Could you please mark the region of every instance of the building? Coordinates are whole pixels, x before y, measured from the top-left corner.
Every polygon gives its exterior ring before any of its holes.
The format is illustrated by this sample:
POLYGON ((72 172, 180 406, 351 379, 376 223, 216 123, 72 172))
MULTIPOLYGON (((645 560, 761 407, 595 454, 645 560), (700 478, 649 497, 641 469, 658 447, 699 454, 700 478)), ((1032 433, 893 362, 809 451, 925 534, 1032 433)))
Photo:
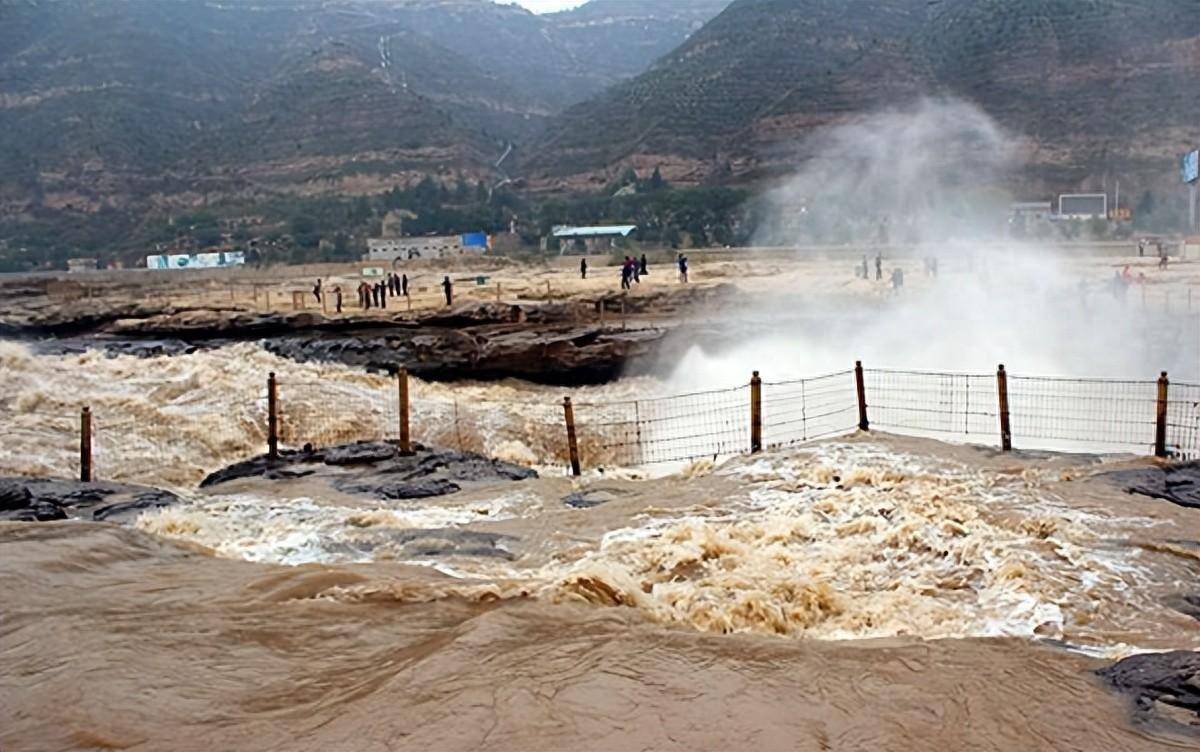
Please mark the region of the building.
POLYGON ((560 242, 560 248, 565 252, 573 247, 578 248, 581 244, 586 252, 598 252, 616 247, 616 240, 629 238, 637 229, 636 225, 614 225, 612 226, 593 226, 589 227, 557 226, 553 228, 552 236, 560 242))
POLYGON ((72 258, 67 260, 67 264, 68 272, 74 273, 90 271, 94 271, 98 269, 98 261, 94 258, 72 258))
POLYGON ((1011 206, 1011 217, 1015 220, 1037 221, 1049 219, 1053 214, 1053 206, 1051 201, 1037 202, 1014 202, 1011 206))
POLYGON ((1063 194, 1058 197, 1058 218, 1077 220, 1104 219, 1108 218, 1108 209, 1107 194, 1063 194))
POLYGON ((387 238, 372 238, 367 240, 368 252, 366 260, 373 261, 395 262, 401 260, 448 258, 469 255, 482 255, 487 253, 489 248, 487 234, 479 232, 461 235, 387 238))

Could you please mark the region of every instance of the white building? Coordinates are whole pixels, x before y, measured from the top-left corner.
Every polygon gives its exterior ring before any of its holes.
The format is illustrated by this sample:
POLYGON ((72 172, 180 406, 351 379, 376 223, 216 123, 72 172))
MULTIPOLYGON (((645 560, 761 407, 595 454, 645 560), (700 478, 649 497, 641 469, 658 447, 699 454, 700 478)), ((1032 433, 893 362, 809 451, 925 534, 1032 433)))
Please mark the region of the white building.
POLYGON ((398 260, 435 259, 474 255, 482 255, 488 253, 487 236, 483 233, 474 233, 465 235, 386 238, 372 238, 367 240, 368 250, 367 260, 393 262, 398 260))

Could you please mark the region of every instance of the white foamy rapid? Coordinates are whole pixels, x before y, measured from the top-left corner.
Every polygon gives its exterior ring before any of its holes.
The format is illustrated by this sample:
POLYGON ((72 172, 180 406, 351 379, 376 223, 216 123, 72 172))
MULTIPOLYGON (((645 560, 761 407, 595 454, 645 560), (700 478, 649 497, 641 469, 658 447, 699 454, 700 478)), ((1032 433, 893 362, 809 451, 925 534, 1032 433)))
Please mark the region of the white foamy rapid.
POLYGON ((553 491, 538 483, 482 501, 367 502, 361 509, 319 505, 305 498, 271 505, 233 497, 190 509, 149 513, 138 522, 142 529, 207 545, 223 556, 281 563, 387 560, 429 566, 455 578, 435 585, 379 580, 337 589, 329 597, 425 599, 453 596, 490 599, 533 595, 544 600, 636 609, 651 620, 719 633, 748 632, 838 640, 909 635, 930 638, 998 636, 1061 639, 1093 653, 1117 655, 1170 642, 1158 629, 1176 616, 1162 604, 1163 589, 1180 577, 1169 556, 1155 556, 1139 547, 1112 544, 1164 523, 1106 511, 1105 505, 1071 503, 1046 488, 1061 471, 1000 472, 983 470, 925 453, 906 453, 881 444, 825 443, 805 450, 734 461, 711 475, 651 482, 642 493, 641 511, 610 513, 607 506, 567 513, 553 491), (502 531, 498 546, 485 552, 462 547, 462 534, 486 535, 502 531), (585 515, 600 528, 584 538, 570 534, 572 515, 585 515), (419 528, 434 541, 414 548, 404 532, 419 528))

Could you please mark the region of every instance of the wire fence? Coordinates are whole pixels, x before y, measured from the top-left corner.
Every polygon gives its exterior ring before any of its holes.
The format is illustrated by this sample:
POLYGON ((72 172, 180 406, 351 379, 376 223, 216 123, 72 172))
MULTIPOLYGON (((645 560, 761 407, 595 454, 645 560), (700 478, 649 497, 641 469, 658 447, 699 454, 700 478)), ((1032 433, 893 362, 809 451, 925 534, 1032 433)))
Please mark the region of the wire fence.
POLYGON ((748 385, 735 388, 608 404, 582 404, 574 406, 581 461, 588 466, 603 465, 631 466, 679 461, 740 453, 749 446, 748 385))
MULTIPOLYGON (((581 402, 573 405, 575 456, 583 468, 632 467, 715 458, 750 452, 753 446, 780 448, 856 431, 865 416, 871 428, 901 434, 996 446, 1001 444, 1002 406, 999 375, 863 368, 780 382, 755 382, 726 389, 618 402, 581 402)), ((1200 383, 1018 376, 1006 376, 1007 419, 1016 449, 1156 453, 1182 460, 1200 459, 1200 383)), ((203 403, 173 404, 171 415, 93 410, 89 459, 96 478, 186 486, 232 462, 264 452, 268 442, 269 387, 213 410, 203 403)), ((562 402, 539 398, 489 399, 466 388, 459 392, 422 387, 410 402, 411 439, 428 446, 455 449, 543 467, 571 467, 573 457, 562 402)), ((362 441, 399 440, 401 417, 398 382, 363 373, 361 378, 320 380, 280 379, 276 382, 277 438, 281 449, 320 448, 362 441)), ((24 408, 1 404, 0 465, 10 472, 31 475, 80 476, 83 453, 79 403, 24 408)))
POLYGON ((857 408, 854 372, 848 370, 811 378, 778 382, 764 382, 762 398, 763 441, 768 448, 786 447, 825 437, 842 434, 855 430, 857 426, 857 408))

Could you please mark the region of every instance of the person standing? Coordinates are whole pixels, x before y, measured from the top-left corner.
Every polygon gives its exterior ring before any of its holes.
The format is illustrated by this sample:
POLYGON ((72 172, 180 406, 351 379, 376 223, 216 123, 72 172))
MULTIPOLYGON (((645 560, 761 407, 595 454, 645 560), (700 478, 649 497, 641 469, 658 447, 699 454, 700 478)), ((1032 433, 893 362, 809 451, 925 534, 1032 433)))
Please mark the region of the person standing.
POLYGON ((678 257, 678 266, 681 283, 688 283, 688 260, 686 256, 680 253, 678 257))
POLYGON ((386 310, 387 306, 387 299, 389 291, 386 283, 381 281, 379 285, 380 307, 386 310))
POLYGON ((629 262, 631 269, 632 280, 640 285, 640 264, 636 258, 630 258, 629 262))
POLYGON ((336 313, 342 313, 343 304, 342 291, 339 284, 339 286, 335 286, 334 291, 335 299, 336 313))
POLYGON ((882 272, 882 256, 881 252, 878 252, 875 260, 876 276, 876 281, 881 281, 883 277, 882 272))
POLYGON ((322 301, 322 280, 318 278, 313 288, 313 293, 319 306, 322 301))
POLYGON ((647 257, 644 252, 640 259, 640 275, 648 275, 648 264, 647 257))
POLYGON ((580 259, 580 269, 581 279, 586 280, 587 276, 587 272, 588 266, 586 257, 580 259))
POLYGON ((443 287, 447 308, 452 305, 452 294, 453 285, 448 275, 446 275, 441 285, 443 287))
POLYGON ((630 288, 630 266, 629 257, 626 257, 621 267, 621 290, 627 290, 630 288))
POLYGON ((402 274, 400 283, 401 285, 401 294, 407 298, 409 294, 408 283, 408 279, 406 273, 402 274))
POLYGON ((370 306, 370 288, 367 282, 364 279, 360 284, 358 288, 359 303, 361 308, 364 310, 369 310, 370 306))

